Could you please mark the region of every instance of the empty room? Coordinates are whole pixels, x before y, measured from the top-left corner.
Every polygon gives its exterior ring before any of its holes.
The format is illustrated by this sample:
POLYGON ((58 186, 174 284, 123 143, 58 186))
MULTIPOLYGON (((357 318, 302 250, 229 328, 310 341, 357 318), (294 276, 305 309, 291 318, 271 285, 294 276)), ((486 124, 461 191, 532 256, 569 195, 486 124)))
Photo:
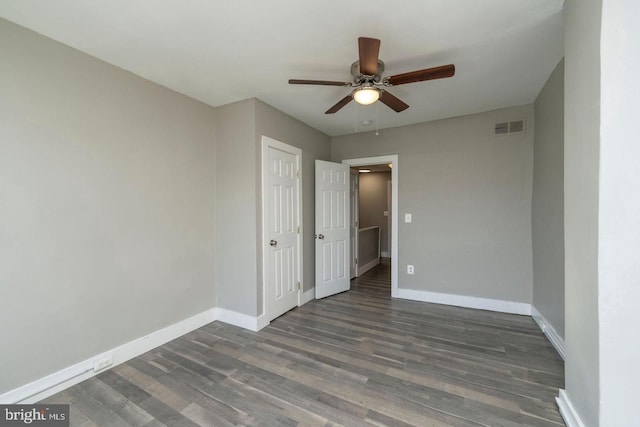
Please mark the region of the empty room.
POLYGON ((635 396, 640 376, 640 342, 633 331, 640 318, 635 302, 640 300, 640 108, 639 3, 629 0, 427 0, 350 2, 270 1, 160 1, 0 0, 0 425, 83 426, 587 426, 640 426, 635 396))

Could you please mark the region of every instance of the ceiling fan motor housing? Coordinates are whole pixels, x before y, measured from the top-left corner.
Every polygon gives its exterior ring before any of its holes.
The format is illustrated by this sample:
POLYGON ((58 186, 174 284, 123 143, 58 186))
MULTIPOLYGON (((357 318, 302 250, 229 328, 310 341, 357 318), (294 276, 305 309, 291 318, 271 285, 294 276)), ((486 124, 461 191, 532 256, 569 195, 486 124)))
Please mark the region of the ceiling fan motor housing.
MULTIPOLYGON (((366 80, 362 78, 364 77, 360 72, 360 61, 355 61, 351 66, 351 74, 354 79, 354 83, 359 84, 366 80)), ((377 64, 377 68, 376 73, 373 77, 372 81, 376 82, 380 82, 382 78, 382 75, 385 69, 385 65, 383 61, 378 59, 377 64)))

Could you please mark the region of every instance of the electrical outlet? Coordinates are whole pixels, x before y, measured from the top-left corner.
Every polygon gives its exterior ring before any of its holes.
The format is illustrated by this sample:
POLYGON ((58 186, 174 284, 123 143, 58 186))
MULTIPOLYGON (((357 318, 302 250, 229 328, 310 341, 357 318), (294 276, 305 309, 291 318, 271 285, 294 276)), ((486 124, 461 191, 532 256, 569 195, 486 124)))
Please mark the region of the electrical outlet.
POLYGON ((407 265, 407 274, 412 275, 414 274, 414 266, 412 265, 407 265))
POLYGON ((94 361, 93 364, 93 368, 94 372, 98 372, 105 369, 113 364, 113 359, 112 355, 110 355, 103 358, 94 361))
POLYGON ((411 223, 412 221, 412 214, 410 213, 406 213, 405 216, 405 221, 403 222, 407 223, 411 223))

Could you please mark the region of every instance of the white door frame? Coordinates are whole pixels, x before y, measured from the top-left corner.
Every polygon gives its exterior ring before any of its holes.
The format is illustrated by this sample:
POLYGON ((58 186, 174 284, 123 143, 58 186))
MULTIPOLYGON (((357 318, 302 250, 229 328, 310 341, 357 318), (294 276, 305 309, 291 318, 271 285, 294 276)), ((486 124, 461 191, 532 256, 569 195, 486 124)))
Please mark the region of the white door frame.
POLYGON ((267 262, 268 253, 264 248, 264 244, 269 240, 266 213, 266 197, 268 193, 268 181, 267 177, 268 163, 268 149, 273 148, 287 152, 296 156, 298 171, 298 183, 297 190, 298 202, 297 211, 295 215, 299 230, 297 234, 298 260, 297 258, 298 270, 298 275, 297 280, 300 285, 298 292, 298 306, 301 306, 301 300, 304 287, 303 278, 303 247, 302 240, 303 232, 302 209, 303 200, 302 165, 302 150, 298 148, 263 135, 261 140, 262 144, 262 166, 261 170, 262 190, 261 194, 262 234, 262 241, 260 247, 262 251, 262 313, 258 318, 258 330, 270 323, 269 318, 270 309, 267 305, 268 300, 267 295, 267 279, 268 281, 267 262))
MULTIPOLYGON (((359 207, 359 177, 358 172, 351 170, 350 173, 350 190, 353 190, 355 198, 352 203, 350 215, 350 231, 353 224, 354 235, 353 240, 354 244, 351 250, 351 257, 352 265, 350 265, 350 274, 352 275, 351 279, 357 277, 358 266, 357 259, 358 253, 359 207), (351 188, 351 176, 355 176, 355 189, 351 188), (354 272, 351 272, 352 267, 354 272), (351 221, 352 218, 355 221, 351 221)), ((350 201, 351 199, 352 194, 350 194, 350 201)))
POLYGON ((347 164, 351 167, 382 164, 391 164, 392 168, 391 172, 392 176, 392 201, 391 212, 392 218, 391 231, 392 235, 391 244, 391 295, 394 299, 398 297, 398 210, 398 155, 386 155, 380 156, 363 158, 347 159, 342 161, 343 164, 347 164))

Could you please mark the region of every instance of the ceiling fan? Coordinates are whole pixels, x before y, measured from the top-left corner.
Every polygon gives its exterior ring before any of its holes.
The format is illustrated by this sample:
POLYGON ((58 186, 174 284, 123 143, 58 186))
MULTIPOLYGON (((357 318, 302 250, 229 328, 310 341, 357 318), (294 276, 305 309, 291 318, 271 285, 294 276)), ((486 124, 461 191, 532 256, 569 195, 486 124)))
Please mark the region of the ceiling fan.
POLYGON ((289 84, 323 85, 330 86, 343 86, 353 88, 352 92, 326 111, 325 114, 334 114, 353 100, 362 105, 372 104, 379 100, 396 112, 404 111, 410 106, 390 93, 384 88, 410 83, 436 79, 452 77, 455 73, 455 66, 452 64, 414 71, 383 78, 381 76, 384 71, 384 62, 379 59, 380 40, 366 37, 358 37, 359 59, 351 65, 352 82, 290 79, 289 84))

